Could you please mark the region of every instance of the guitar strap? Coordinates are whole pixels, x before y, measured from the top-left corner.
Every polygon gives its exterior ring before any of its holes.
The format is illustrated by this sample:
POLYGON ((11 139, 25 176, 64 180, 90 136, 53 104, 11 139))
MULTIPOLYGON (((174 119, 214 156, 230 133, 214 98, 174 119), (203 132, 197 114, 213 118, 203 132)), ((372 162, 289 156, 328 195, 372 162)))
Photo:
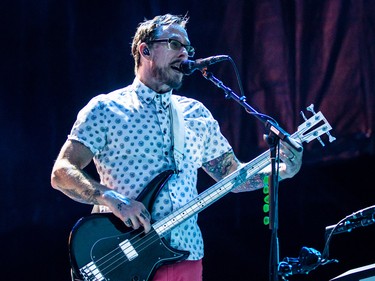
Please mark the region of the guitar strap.
POLYGON ((177 100, 177 96, 171 95, 171 101, 170 106, 172 118, 171 119, 172 124, 171 127, 172 131, 173 147, 173 154, 175 162, 176 168, 176 175, 182 170, 182 163, 184 156, 183 151, 184 153, 184 147, 185 131, 184 120, 182 112, 177 100))

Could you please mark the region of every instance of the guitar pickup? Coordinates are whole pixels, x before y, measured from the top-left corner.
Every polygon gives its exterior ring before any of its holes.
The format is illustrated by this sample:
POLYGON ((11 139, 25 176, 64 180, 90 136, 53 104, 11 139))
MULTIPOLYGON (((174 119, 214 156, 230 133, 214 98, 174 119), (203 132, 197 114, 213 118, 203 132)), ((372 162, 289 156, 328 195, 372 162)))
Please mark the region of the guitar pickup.
POLYGON ((128 259, 130 261, 138 257, 138 254, 133 246, 130 242, 129 240, 124 240, 124 241, 119 244, 119 245, 121 249, 124 253, 128 259))

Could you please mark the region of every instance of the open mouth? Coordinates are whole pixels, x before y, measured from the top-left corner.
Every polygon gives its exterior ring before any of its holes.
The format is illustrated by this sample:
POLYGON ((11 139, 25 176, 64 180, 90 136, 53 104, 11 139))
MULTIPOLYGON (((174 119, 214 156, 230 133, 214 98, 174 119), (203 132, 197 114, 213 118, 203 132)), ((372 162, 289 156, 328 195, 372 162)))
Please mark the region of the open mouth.
POLYGON ((177 72, 182 73, 180 69, 180 66, 181 62, 179 61, 176 62, 176 61, 172 63, 171 66, 172 69, 177 72))
POLYGON ((174 65, 172 65, 171 68, 176 71, 180 73, 181 73, 181 71, 179 67, 174 65))

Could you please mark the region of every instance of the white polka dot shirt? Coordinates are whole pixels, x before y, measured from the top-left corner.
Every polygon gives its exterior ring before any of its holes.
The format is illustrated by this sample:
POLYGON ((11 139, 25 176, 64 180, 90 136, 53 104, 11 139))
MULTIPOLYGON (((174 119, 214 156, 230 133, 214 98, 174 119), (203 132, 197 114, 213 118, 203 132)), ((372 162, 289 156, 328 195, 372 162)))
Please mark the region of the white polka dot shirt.
MULTIPOLYGON (((136 78, 132 85, 105 95, 100 95, 92 99, 80 112, 68 138, 80 142, 89 148, 94 154, 94 161, 102 184, 118 192, 127 197, 135 199, 153 178, 163 171, 176 168, 173 157, 173 143, 169 105, 172 91, 160 95, 147 87, 136 78)), ((196 187, 197 179, 197 170, 204 163, 220 156, 232 148, 220 132, 219 125, 206 107, 202 103, 186 97, 176 96, 183 115, 185 131, 183 158, 182 168, 178 175, 174 174, 156 199, 151 212, 154 221, 160 220, 187 203, 198 195, 196 187)), ((203 258, 203 242, 201 233, 197 223, 197 214, 174 228, 168 237, 172 247, 190 252, 189 261, 203 258)), ((103 206, 100 211, 106 211, 103 206)))

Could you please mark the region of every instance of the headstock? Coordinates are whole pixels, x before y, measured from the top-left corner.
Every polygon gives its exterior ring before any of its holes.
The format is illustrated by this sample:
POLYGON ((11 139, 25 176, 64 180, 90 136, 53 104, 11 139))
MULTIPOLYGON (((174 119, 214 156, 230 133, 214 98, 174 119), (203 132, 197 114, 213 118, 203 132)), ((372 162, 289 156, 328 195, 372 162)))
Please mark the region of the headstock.
POLYGON ((308 143, 314 139, 318 139, 322 146, 326 146, 323 142, 320 137, 321 135, 326 134, 329 138, 329 142, 333 142, 337 139, 331 135, 329 131, 332 129, 331 125, 329 124, 324 115, 320 112, 316 113, 314 110, 314 105, 312 104, 306 109, 314 114, 308 119, 302 111, 300 112, 305 122, 298 126, 298 131, 291 136, 297 136, 302 142, 306 142, 308 143))

